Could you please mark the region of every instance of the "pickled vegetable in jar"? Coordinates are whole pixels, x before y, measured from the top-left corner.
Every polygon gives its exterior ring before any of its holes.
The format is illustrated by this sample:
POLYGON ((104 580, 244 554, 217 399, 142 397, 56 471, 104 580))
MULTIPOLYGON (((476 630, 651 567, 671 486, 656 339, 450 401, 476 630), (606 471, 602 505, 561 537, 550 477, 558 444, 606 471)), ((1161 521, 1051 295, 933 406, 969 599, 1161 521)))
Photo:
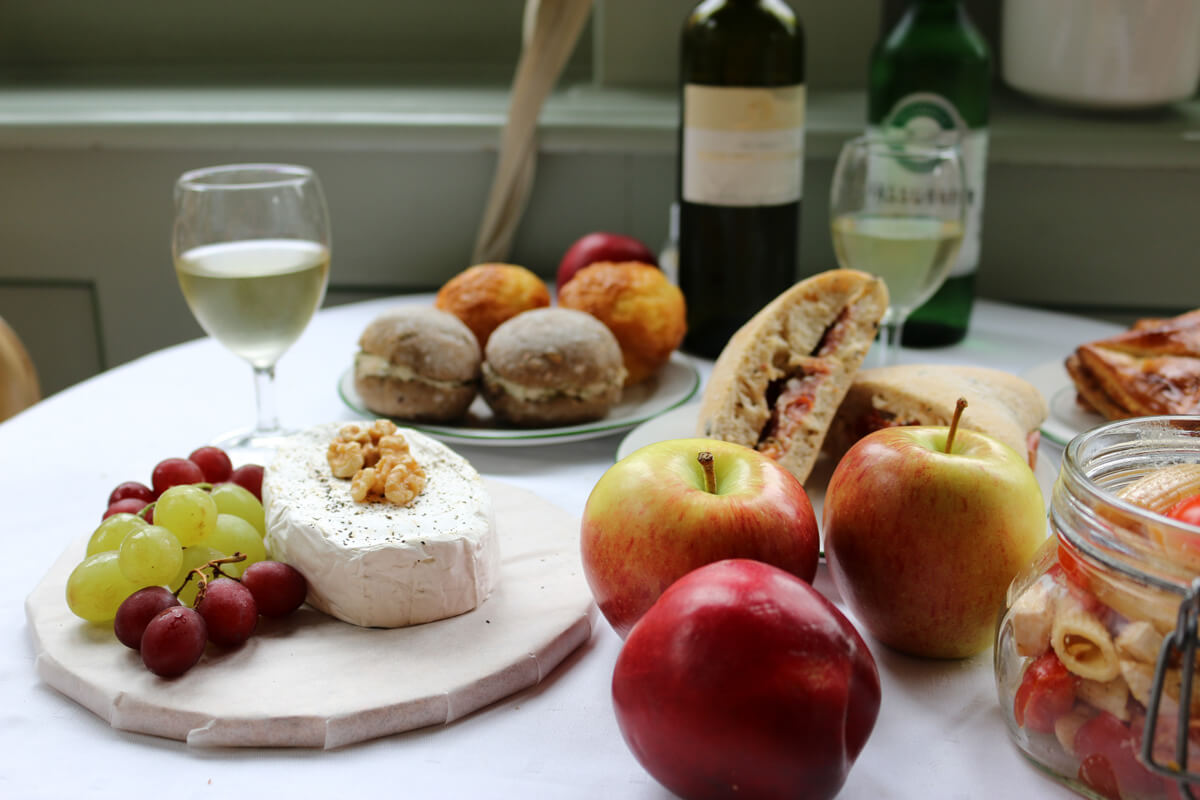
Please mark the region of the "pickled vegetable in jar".
POLYGON ((1191 523, 1200 493, 1200 417, 1147 417, 1109 423, 1076 437, 1067 447, 1049 511, 1052 535, 1030 566, 1013 580, 994 649, 997 689, 1011 738, 1034 763, 1081 794, 1119 800, 1183 797, 1184 774, 1191 772, 1190 790, 1200 797, 1200 673, 1195 645, 1197 611, 1200 607, 1200 528, 1191 523), (1148 738, 1150 764, 1143 760, 1143 746, 1148 738))

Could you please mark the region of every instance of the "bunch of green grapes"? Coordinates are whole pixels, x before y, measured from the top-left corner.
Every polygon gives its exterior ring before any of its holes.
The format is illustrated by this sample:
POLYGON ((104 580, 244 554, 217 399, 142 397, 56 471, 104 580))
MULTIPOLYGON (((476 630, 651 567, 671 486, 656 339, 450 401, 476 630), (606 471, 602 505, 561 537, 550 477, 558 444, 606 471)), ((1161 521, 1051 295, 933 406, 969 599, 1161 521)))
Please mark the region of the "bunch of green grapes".
POLYGON ((249 565, 268 558, 263 541, 265 526, 263 505, 253 492, 234 482, 215 484, 177 484, 163 490, 154 501, 136 514, 119 512, 106 516, 89 540, 84 560, 73 570, 66 584, 66 599, 71 612, 92 623, 112 623, 122 602, 137 590, 150 586, 165 586, 185 603, 192 603, 199 581, 186 579, 193 569, 219 558, 240 553, 246 557, 242 562, 222 565, 222 573, 239 578, 249 565))

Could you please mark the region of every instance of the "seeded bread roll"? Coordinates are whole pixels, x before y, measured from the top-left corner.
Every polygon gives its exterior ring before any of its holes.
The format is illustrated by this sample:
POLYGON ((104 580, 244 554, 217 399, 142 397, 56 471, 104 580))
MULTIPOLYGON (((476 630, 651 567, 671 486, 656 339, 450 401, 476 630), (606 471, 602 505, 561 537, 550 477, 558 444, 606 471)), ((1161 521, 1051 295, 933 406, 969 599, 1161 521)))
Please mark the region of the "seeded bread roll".
POLYGON ((704 392, 696 429, 697 435, 752 447, 774 458, 802 482, 806 480, 818 456, 829 425, 870 346, 889 301, 885 282, 874 276, 855 270, 830 270, 801 281, 771 301, 734 334, 720 354, 704 392))
POLYGON ((384 314, 370 323, 359 338, 360 351, 355 358, 355 387, 365 406, 374 413, 407 420, 438 422, 451 421, 463 416, 477 393, 482 358, 479 345, 472 331, 453 314, 428 307, 404 307, 384 314))
POLYGON ((587 313, 561 308, 529 310, 505 322, 494 331, 487 344, 485 362, 482 369, 484 398, 498 417, 512 424, 529 427, 575 424, 602 418, 620 398, 625 372, 621 351, 616 339, 605 325, 587 313))

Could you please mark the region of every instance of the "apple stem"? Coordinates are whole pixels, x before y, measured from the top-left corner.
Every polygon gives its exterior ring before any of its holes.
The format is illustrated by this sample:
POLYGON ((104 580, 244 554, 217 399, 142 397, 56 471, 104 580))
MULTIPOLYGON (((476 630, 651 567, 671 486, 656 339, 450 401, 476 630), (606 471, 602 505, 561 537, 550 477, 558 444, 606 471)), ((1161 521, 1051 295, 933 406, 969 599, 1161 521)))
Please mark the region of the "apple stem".
POLYGON ((701 451, 697 457, 698 462, 701 464, 705 478, 705 488, 708 493, 712 494, 716 494, 716 484, 713 454, 709 451, 701 451))
POLYGON ((945 447, 945 452, 950 454, 954 438, 962 415, 968 404, 965 398, 960 397, 957 401, 954 413, 950 424, 945 447))

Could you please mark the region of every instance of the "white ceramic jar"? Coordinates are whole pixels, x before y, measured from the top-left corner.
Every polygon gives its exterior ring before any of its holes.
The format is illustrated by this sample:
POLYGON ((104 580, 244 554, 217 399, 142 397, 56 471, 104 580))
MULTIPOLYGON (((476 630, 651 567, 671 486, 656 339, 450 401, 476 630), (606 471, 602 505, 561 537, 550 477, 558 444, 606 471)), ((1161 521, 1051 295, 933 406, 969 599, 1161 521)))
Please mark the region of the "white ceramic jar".
POLYGON ((1200 0, 1005 0, 1003 7, 1002 46, 1002 75, 1006 83, 1019 91, 1047 101, 1086 108, 1124 110, 1154 108, 1193 96, 1200 78, 1200 0))

